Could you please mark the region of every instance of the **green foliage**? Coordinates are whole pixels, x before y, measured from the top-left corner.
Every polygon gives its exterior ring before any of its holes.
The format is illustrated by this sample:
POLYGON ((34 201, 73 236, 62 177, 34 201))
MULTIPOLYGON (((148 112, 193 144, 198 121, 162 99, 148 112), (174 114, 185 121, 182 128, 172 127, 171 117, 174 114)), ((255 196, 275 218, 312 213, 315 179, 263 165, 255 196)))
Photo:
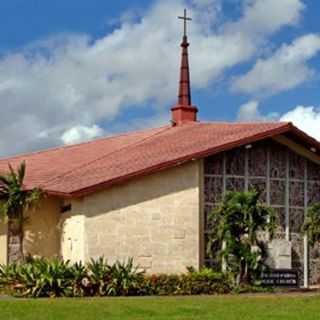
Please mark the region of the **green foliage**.
POLYGON ((87 266, 88 274, 88 276, 85 281, 86 285, 86 286, 89 290, 89 294, 91 295, 102 296, 106 291, 106 287, 109 275, 109 266, 106 261, 104 257, 101 257, 96 260, 92 259, 91 259, 87 266))
POLYGON ((231 192, 226 194, 220 206, 212 212, 209 218, 209 223, 211 227, 207 248, 209 255, 218 257, 220 264, 224 261, 228 271, 235 275, 237 283, 249 283, 253 284, 259 279, 267 255, 264 243, 258 240, 258 236, 259 232, 269 232, 269 235, 272 239, 275 227, 275 217, 272 209, 263 205, 259 201, 259 194, 256 192, 231 192))
POLYGON ((2 286, 8 291, 17 296, 24 297, 69 297, 92 296, 121 296, 154 295, 176 295, 209 294, 226 293, 232 290, 231 279, 225 274, 215 272, 211 269, 203 269, 198 272, 191 270, 185 274, 173 275, 147 275, 137 269, 134 265, 132 258, 125 262, 119 262, 109 265, 103 257, 96 260, 92 260, 85 266, 80 263, 73 264, 55 259, 51 260, 43 259, 29 259, 25 262, 20 264, 12 264, 0 267, 0 287, 2 286))
POLYGON ((124 296, 131 295, 135 295, 136 292, 139 291, 139 286, 143 279, 143 272, 138 271, 138 267, 134 266, 132 257, 126 262, 122 263, 118 261, 109 267, 109 276, 107 284, 105 293, 109 296, 115 296, 119 295, 124 296))
POLYGON ((73 270, 70 266, 69 262, 64 262, 58 259, 54 259, 50 261, 43 259, 36 259, 20 264, 14 263, 7 266, 0 266, 0 282, 9 287, 17 296, 36 297, 44 297, 42 296, 53 297, 70 296, 72 292, 74 280, 73 270))
POLYGON ((28 209, 38 201, 42 193, 40 189, 24 190, 23 185, 24 180, 26 171, 26 167, 25 162, 22 162, 18 168, 16 173, 11 165, 9 165, 9 173, 5 175, 0 176, 0 215, 3 219, 12 218, 22 220, 24 211, 28 209))
POLYGON ((316 242, 320 241, 320 204, 318 203, 308 208, 304 223, 302 227, 302 232, 306 234, 307 234, 309 243, 313 247, 316 242))
POLYGON ((175 274, 169 275, 165 274, 155 275, 149 275, 144 277, 144 283, 142 287, 143 291, 143 294, 152 295, 187 295, 210 294, 222 294, 231 292, 232 288, 232 282, 229 276, 225 274, 213 271, 212 269, 205 268, 197 272, 195 271, 190 271, 184 274, 175 274))
MULTIPOLYGON (((25 176, 26 170, 25 162, 22 162, 16 172, 10 164, 9 167, 9 173, 5 175, 0 175, 0 221, 9 222, 9 236, 14 235, 18 235, 20 240, 19 253, 19 259, 23 259, 23 224, 25 220, 24 212, 37 203, 42 195, 42 193, 40 189, 25 190, 23 184, 25 176)), ((10 247, 8 248, 9 260, 11 260, 11 256, 10 247)))

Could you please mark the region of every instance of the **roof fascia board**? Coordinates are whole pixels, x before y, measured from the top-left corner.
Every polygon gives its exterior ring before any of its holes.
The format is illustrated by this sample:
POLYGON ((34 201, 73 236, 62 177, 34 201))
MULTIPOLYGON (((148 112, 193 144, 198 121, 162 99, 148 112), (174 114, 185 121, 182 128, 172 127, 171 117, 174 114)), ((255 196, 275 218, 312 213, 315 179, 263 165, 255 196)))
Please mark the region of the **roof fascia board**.
POLYGON ((310 160, 315 163, 320 164, 320 156, 319 156, 301 145, 286 137, 282 135, 280 135, 272 137, 272 139, 281 144, 286 146, 293 151, 302 156, 309 159, 310 160))

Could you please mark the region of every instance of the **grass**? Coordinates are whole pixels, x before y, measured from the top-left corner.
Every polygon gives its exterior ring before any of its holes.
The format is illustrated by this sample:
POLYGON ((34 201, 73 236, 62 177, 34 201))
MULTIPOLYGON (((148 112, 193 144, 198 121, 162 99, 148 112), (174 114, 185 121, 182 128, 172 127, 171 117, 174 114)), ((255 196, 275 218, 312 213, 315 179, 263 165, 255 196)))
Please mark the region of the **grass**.
POLYGON ((161 297, 136 298, 66 299, 20 300, 0 300, 0 319, 22 320, 54 320, 58 319, 67 320, 98 320, 103 319, 136 320, 140 319, 157 320, 185 320, 194 319, 249 320, 276 320, 307 320, 320 319, 320 296, 286 296, 268 295, 266 296, 227 296, 161 297))

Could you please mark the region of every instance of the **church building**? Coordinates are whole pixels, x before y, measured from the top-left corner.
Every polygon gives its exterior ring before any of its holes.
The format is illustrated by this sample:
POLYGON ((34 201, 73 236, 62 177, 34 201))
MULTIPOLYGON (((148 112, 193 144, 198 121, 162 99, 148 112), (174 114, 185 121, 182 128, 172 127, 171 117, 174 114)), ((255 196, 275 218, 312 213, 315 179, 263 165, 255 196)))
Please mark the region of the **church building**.
MULTIPOLYGON (((181 46, 182 51, 178 100, 171 110, 171 122, 162 127, 127 133, 75 145, 60 147, 13 157, 0 159, 0 173, 7 172, 9 163, 16 169, 24 160, 26 164, 25 189, 40 187, 46 194, 37 207, 27 213, 28 218, 24 227, 24 253, 46 257, 56 256, 73 261, 84 261, 103 256, 110 262, 133 257, 135 263, 150 273, 174 273, 185 272, 190 265, 196 269, 212 264, 206 253, 207 216, 214 207, 218 205, 226 191, 260 190, 261 201, 275 209, 277 218, 276 243, 269 248, 273 253, 275 267, 297 270, 303 285, 320 283, 320 249, 316 247, 308 251, 307 241, 300 232, 307 207, 320 201, 320 143, 290 123, 276 122, 241 123, 231 122, 202 122, 197 119, 198 107, 192 106, 188 56, 189 43, 185 32, 181 46)), ((7 226, 0 222, 0 263, 8 263, 8 249, 14 253, 15 239, 8 236, 7 226)))

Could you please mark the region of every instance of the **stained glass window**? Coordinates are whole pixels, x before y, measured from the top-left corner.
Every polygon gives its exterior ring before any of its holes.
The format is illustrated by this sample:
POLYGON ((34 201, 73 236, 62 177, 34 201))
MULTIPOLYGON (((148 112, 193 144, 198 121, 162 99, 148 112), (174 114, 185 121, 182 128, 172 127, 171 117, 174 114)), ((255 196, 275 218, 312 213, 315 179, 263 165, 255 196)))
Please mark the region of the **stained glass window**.
POLYGON ((255 148, 248 149, 248 168, 249 176, 266 176, 267 172, 267 165, 266 167, 267 159, 267 145, 265 144, 261 144, 255 148))
POLYGON ((226 180, 226 187, 227 191, 245 191, 245 179, 243 178, 238 178, 228 177, 226 180))
POLYGON ((290 212, 289 216, 290 222, 290 232, 299 234, 301 233, 301 229, 304 221, 304 209, 298 209, 290 208, 290 212))
POLYGON ((267 199, 267 194, 266 179, 256 178, 249 178, 249 188, 248 186, 249 191, 257 191, 260 195, 260 201, 263 201, 261 202, 266 203, 267 199))
POLYGON ((205 162, 205 169, 204 169, 206 174, 222 175, 223 173, 223 154, 221 153, 207 158, 205 162))
POLYGON ((226 173, 229 175, 241 175, 243 176, 245 172, 245 150, 242 148, 238 148, 240 149, 236 149, 226 152, 226 173))
POLYGON ((290 178, 303 180, 304 178, 305 162, 304 158, 297 154, 293 152, 289 152, 289 174, 290 178))
POLYGON ((205 202, 216 203, 220 202, 222 200, 223 188, 223 178, 221 177, 213 177, 209 176, 211 177, 205 177, 205 202))
POLYGON ((211 224, 210 226, 209 219, 207 219, 211 216, 210 215, 215 207, 216 206, 212 205, 206 204, 204 210, 204 220, 205 230, 210 230, 211 228, 211 224))
POLYGON ((308 205, 311 205, 320 202, 320 181, 318 182, 308 182, 308 205))
POLYGON ((286 185, 285 181, 281 180, 271 180, 270 183, 270 197, 271 205, 285 205, 285 197, 286 185))
POLYGON ((289 196, 290 206, 298 206, 303 207, 304 205, 304 182, 294 181, 290 181, 289 192, 289 196))
POLYGON ((275 143, 272 147, 270 154, 271 154, 270 161, 270 174, 271 178, 285 178, 286 176, 286 161, 287 157, 286 148, 280 145, 276 144, 275 143))
MULTIPOLYGON (((320 202, 320 165, 314 163, 275 141, 270 140, 263 142, 253 143, 250 149, 242 147, 210 157, 205 160, 205 185, 204 189, 205 195, 205 219, 215 206, 222 200, 224 180, 226 184, 226 191, 245 191, 246 186, 251 190, 257 190, 260 194, 260 200, 266 204, 269 200, 276 213, 276 222, 277 226, 275 238, 286 239, 288 235, 292 243, 292 265, 299 273, 303 280, 303 240, 301 236, 301 229, 304 219, 306 200, 308 200, 308 206, 320 202), (223 170, 224 166, 226 174, 223 178, 223 170), (289 230, 289 235, 285 232, 289 230), (289 207, 285 208, 288 203, 289 207)), ((310 254, 310 278, 313 284, 316 280, 320 283, 320 277, 316 272, 320 273, 320 245, 314 251, 318 254, 310 254)), ((217 265, 216 261, 212 260, 207 256, 205 261, 212 265, 217 265)))
POLYGON ((315 162, 308 161, 308 169, 307 167, 308 173, 308 180, 313 180, 320 181, 320 174, 319 165, 314 163, 315 162))

